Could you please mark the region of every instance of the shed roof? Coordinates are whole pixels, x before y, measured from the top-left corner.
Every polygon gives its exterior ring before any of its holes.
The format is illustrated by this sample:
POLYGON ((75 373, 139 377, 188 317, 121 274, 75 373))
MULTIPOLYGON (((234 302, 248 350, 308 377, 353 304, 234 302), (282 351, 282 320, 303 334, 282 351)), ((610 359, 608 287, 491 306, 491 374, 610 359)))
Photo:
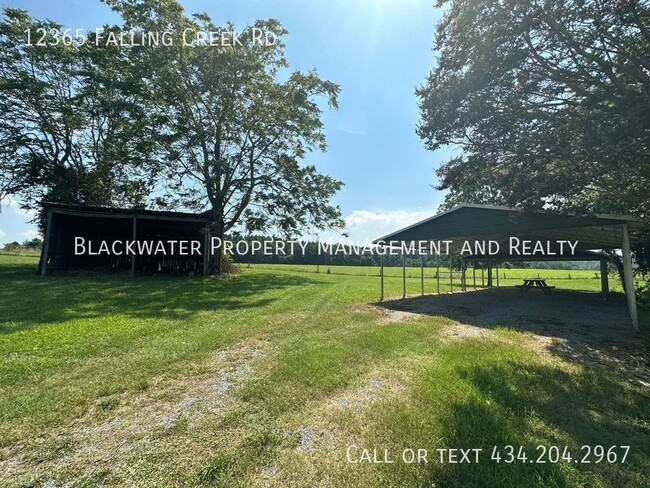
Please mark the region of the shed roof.
POLYGON ((622 239, 622 224, 627 224, 632 247, 642 241, 643 235, 650 231, 650 226, 634 217, 609 215, 583 216, 561 214, 554 212, 529 212, 507 207, 471 204, 462 204, 373 241, 375 243, 451 240, 455 243, 450 247, 457 252, 462 245, 462 241, 473 240, 495 240, 499 242, 506 242, 512 237, 529 240, 557 240, 562 239, 578 241, 577 250, 602 249, 616 249, 621 247, 622 239))
POLYGON ((168 220, 176 220, 205 221, 210 219, 209 212, 197 213, 171 211, 167 211, 140 209, 131 209, 112 207, 101 207, 70 203, 50 202, 44 201, 40 203, 46 209, 51 209, 67 214, 83 216, 97 216, 104 217, 111 216, 117 218, 131 217, 134 216, 154 219, 158 218, 168 220))

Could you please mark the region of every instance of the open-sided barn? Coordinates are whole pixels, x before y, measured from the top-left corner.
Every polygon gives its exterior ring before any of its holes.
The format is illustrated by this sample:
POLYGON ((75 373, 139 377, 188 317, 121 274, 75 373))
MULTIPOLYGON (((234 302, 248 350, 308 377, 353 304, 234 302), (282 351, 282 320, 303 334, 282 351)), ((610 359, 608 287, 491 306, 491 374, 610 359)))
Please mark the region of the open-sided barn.
POLYGON ((122 273, 130 275, 164 273, 198 275, 205 275, 208 271, 209 254, 208 250, 210 221, 207 214, 82 206, 74 204, 44 203, 46 222, 39 269, 42 275, 62 273, 72 271, 89 271, 109 273, 122 273))

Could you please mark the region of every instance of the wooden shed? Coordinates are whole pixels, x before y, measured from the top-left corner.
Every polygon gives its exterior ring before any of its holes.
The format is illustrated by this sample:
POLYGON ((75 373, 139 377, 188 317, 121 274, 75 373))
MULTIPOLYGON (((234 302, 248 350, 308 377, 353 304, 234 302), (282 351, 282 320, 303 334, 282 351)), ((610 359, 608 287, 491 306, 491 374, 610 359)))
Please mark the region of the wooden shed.
POLYGON ((46 218, 44 239, 38 271, 43 275, 68 273, 74 271, 136 275, 159 274, 204 275, 208 273, 209 254, 210 220, 207 214, 82 206, 84 205, 43 202, 46 218), (182 250, 182 243, 187 243, 182 250))

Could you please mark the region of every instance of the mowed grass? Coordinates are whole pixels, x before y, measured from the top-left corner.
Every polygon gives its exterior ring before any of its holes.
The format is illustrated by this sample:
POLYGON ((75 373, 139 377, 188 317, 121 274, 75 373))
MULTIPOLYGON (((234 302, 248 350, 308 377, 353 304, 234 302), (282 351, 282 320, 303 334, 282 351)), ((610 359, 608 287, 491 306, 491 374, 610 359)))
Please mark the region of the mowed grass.
MULTIPOLYGON (((417 316, 404 320, 368 305, 378 299, 377 277, 252 267, 229 279, 90 277, 39 277, 34 274, 36 259, 22 256, 0 256, 0 486, 37 486, 70 482, 75 486, 611 486, 650 486, 650 427, 648 415, 648 389, 628 371, 553 355, 531 334, 501 327, 478 336, 456 337, 447 332, 460 325, 445 317, 417 316), (579 457, 582 445, 631 446, 625 463, 526 462, 498 463, 489 459, 493 446, 523 446, 530 458, 537 459, 537 445, 566 447, 579 457), (437 448, 483 449, 479 464, 439 463, 437 448), (364 448, 382 460, 386 449, 392 464, 348 463, 345 450, 353 444, 352 457, 358 460, 364 448), (427 449, 429 462, 408 464, 399 460, 404 449, 427 449)), ((414 294, 419 291, 417 277, 410 278, 414 294)), ((642 315, 642 329, 649 327, 647 314, 642 315)), ((638 340, 649 342, 645 331, 638 340)))

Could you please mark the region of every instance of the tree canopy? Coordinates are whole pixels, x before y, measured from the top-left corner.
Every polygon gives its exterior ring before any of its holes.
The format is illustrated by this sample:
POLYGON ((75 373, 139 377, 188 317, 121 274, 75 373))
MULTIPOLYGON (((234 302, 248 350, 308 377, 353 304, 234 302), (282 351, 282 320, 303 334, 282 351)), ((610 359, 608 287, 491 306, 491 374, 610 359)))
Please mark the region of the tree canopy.
POLYGON ((133 71, 133 53, 116 47, 89 42, 82 44, 58 40, 51 32, 64 32, 62 26, 53 22, 36 20, 22 10, 6 8, 0 26, 0 167, 0 197, 12 194, 18 195, 26 208, 35 209, 41 199, 95 205, 143 206, 152 187, 152 164, 157 160, 150 149, 146 121, 148 115, 138 93, 141 83, 133 71), (39 28, 47 32, 42 45, 26 42, 26 30, 36 34, 39 28))
POLYGON ((430 150, 451 144, 460 149, 460 154, 438 167, 439 189, 448 190, 446 205, 464 202, 500 204, 534 209, 549 208, 567 212, 633 214, 646 219, 650 218, 650 109, 650 10, 648 1, 624 0, 490 0, 439 0, 438 6, 447 8, 436 34, 437 65, 417 92, 421 111, 418 133, 430 150))
POLYGON ((18 194, 26 206, 33 208, 40 199, 112 206, 152 206, 158 208, 210 211, 215 223, 214 235, 221 236, 236 225, 247 230, 289 234, 343 226, 340 209, 328 202, 343 183, 323 174, 305 160, 311 152, 327 149, 321 116, 325 107, 337 108, 338 85, 320 78, 315 71, 291 71, 285 58, 283 39, 286 31, 276 19, 261 20, 238 30, 231 24, 219 26, 206 14, 187 15, 176 0, 105 0, 122 18, 122 25, 104 26, 104 37, 90 42, 40 47, 24 45, 24 31, 29 28, 62 29, 58 24, 35 20, 22 10, 7 9, 0 25, 0 108, 5 114, 0 124, 0 164, 3 170, 3 192, 18 194), (172 32, 174 43, 122 46, 102 42, 108 33, 159 32, 172 32), (186 44, 183 33, 237 33, 238 43, 186 44), (255 42, 260 31, 275 42, 255 42))

